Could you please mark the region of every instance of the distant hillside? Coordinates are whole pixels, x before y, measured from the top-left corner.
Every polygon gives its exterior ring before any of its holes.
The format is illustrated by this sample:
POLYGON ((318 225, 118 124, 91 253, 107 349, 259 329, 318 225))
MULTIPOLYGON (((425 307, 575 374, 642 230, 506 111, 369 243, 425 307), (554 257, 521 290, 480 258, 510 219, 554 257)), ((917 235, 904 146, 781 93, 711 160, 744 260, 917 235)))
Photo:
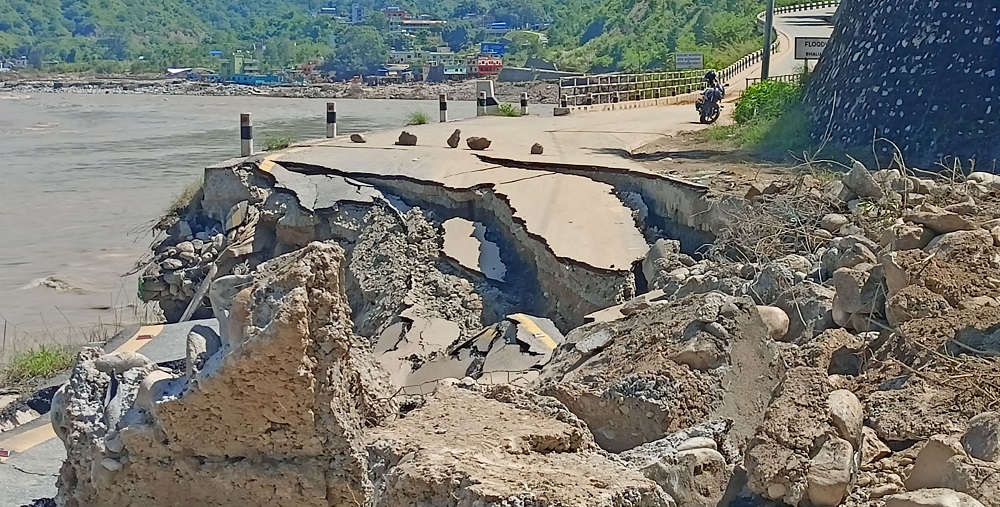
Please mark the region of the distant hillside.
MULTIPOLYGON (((371 11, 391 5, 450 22, 442 31, 407 38, 387 33, 384 17, 370 16, 368 30, 338 24, 333 16, 315 15, 321 7, 336 7, 339 13, 349 15, 353 0, 60 0, 4 0, 0 2, 0 55, 27 55, 35 65, 52 60, 78 67, 106 71, 160 70, 169 65, 209 65, 208 49, 249 49, 254 44, 266 44, 265 58, 270 66, 284 66, 330 55, 332 42, 359 67, 369 66, 387 53, 389 47, 406 48, 448 43, 455 49, 472 47, 487 37, 480 30, 481 20, 506 21, 517 26, 529 23, 550 23, 545 46, 535 37, 523 37, 512 42, 514 62, 535 55, 553 59, 563 70, 634 70, 670 67, 670 54, 676 51, 705 51, 709 64, 721 67, 760 45, 753 19, 764 3, 759 0, 408 0, 390 3, 373 0, 356 1, 371 11)), ((802 3, 798 0, 778 0, 778 4, 802 3)))

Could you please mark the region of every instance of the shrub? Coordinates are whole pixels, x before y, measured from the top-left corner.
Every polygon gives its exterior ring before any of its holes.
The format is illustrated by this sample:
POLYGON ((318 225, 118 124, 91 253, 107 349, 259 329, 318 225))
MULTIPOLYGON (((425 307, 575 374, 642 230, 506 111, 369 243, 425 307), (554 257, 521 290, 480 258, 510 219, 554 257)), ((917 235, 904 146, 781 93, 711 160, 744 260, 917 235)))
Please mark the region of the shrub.
POLYGON ((763 122, 776 119, 786 112, 791 106, 800 102, 802 97, 802 85, 768 80, 755 84, 746 90, 740 98, 733 114, 734 121, 739 124, 744 125, 754 122, 763 122))
POLYGON ((272 151, 286 148, 290 146, 292 141, 291 137, 287 136, 269 136, 265 138, 265 144, 264 151, 272 151))
POLYGON ((407 116, 405 125, 409 126, 412 125, 422 125, 430 123, 431 120, 429 115, 425 112, 417 110, 410 112, 407 116))
POLYGON ((498 106, 498 112, 500 116, 513 117, 521 117, 521 112, 519 106, 514 106, 513 104, 505 103, 498 106))
POLYGON ((51 377, 73 365, 75 358, 69 349, 62 347, 40 346, 41 347, 19 354, 14 357, 9 366, 0 373, 0 384, 12 385, 51 377))

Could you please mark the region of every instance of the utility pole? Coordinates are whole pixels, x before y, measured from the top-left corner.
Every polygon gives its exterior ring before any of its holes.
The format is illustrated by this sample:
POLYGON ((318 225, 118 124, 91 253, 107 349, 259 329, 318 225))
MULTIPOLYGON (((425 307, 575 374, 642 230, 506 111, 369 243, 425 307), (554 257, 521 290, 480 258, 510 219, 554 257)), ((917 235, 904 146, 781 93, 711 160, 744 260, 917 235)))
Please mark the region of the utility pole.
POLYGON ((769 76, 769 71, 771 52, 773 27, 774 5, 774 0, 766 0, 765 26, 764 31, 764 44, 761 71, 761 80, 767 80, 769 76))

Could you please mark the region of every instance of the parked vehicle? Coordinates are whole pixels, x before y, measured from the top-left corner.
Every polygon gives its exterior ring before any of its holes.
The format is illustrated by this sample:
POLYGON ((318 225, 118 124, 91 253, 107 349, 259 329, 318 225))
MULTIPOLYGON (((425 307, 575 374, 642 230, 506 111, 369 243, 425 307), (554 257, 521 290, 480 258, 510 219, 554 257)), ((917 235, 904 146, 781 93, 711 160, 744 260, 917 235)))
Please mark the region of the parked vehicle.
POLYGON ((718 84, 707 86, 701 97, 696 100, 695 106, 700 115, 700 122, 704 124, 711 124, 718 120, 722 107, 721 102, 725 94, 725 88, 729 85, 724 85, 720 86, 718 84))

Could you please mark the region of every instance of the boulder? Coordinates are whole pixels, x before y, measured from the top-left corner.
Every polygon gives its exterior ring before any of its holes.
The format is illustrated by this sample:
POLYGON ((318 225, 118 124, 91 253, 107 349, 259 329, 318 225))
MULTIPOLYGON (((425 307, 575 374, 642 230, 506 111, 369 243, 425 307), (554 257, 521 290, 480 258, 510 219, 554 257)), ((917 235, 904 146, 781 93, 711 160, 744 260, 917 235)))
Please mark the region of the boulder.
POLYGON ((473 150, 480 151, 484 150, 490 147, 491 143, 491 140, 481 137, 469 137, 466 141, 469 148, 473 150))
POLYGON ((985 184, 989 184, 998 178, 998 176, 990 173, 982 172, 972 172, 967 176, 967 180, 979 183, 985 184))
POLYGON ((749 489, 756 494, 791 505, 798 505, 805 500, 816 506, 836 506, 847 496, 857 474, 860 449, 838 435, 851 432, 860 436, 861 429, 856 407, 843 392, 831 397, 834 391, 826 371, 818 368, 796 367, 789 369, 781 386, 777 389, 753 440, 748 445, 744 460, 749 489))
POLYGON ((768 332, 772 339, 779 340, 787 334, 789 328, 790 320, 788 314, 780 308, 773 306, 757 306, 758 312, 768 332))
POLYGON ((133 368, 150 368, 156 365, 152 361, 143 355, 136 352, 126 351, 119 351, 103 355, 94 361, 94 367, 99 371, 108 374, 112 374, 119 375, 133 368))
POLYGON ((889 238, 888 245, 891 250, 899 250, 922 249, 926 247, 935 237, 935 233, 929 229, 920 225, 906 224, 896 225, 887 230, 889 238))
POLYGON ((862 464, 874 463, 892 454, 891 450, 878 436, 874 429, 864 426, 862 429, 864 440, 862 446, 862 464))
POLYGON ((830 418, 840 437, 848 441, 854 449, 860 449, 862 442, 862 432, 864 416, 864 410, 860 401, 853 392, 841 389, 831 392, 828 398, 830 418))
POLYGON ((936 488, 932 489, 922 489, 885 497, 885 507, 984 507, 982 503, 966 494, 943 488, 936 488))
POLYGON ((978 207, 976 204, 974 199, 970 196, 966 196, 965 200, 961 202, 948 205, 944 207, 944 210, 962 215, 975 215, 978 211, 978 207))
POLYGON ((994 246, 1000 247, 1000 225, 992 227, 989 231, 993 239, 994 246))
POLYGON ((1000 462, 1000 412, 986 412, 973 417, 970 421, 968 430, 961 439, 963 447, 969 456, 986 462, 1000 462))
POLYGON ((534 155, 539 155, 543 154, 544 148, 541 144, 537 143, 534 143, 530 149, 530 153, 534 155))
POLYGON ((844 226, 850 222, 849 218, 841 214, 831 213, 831 214, 824 215, 820 221, 820 227, 825 230, 835 234, 844 226))
POLYGON ((417 136, 406 131, 403 131, 395 144, 399 146, 417 146, 417 136))
POLYGON ((821 447, 819 451, 809 462, 808 472, 806 477, 808 499, 814 507, 834 507, 839 506, 849 493, 857 470, 857 464, 854 459, 855 452, 850 443, 837 437, 831 437, 821 447))
POLYGON ((659 460, 647 464, 638 470, 644 475, 662 487, 664 491, 672 497, 678 506, 705 507, 716 507, 725 493, 731 474, 724 458, 717 450, 706 448, 696 448, 665 455, 659 460))
POLYGON ((904 220, 910 222, 923 225, 937 234, 946 234, 952 232, 963 230, 972 230, 974 227, 967 219, 956 213, 951 212, 930 204, 924 204, 919 207, 915 213, 904 216, 904 220))
POLYGON ((986 507, 1000 507, 1000 463, 988 462, 962 455, 957 455, 948 460, 945 466, 945 472, 943 478, 943 487, 967 494, 981 502, 986 507))
POLYGON ((365 137, 362 134, 356 133, 352 134, 351 133, 350 140, 354 143, 366 143, 367 141, 365 137))
POLYGON ((837 180, 831 182, 824 186, 823 191, 823 198, 830 202, 838 205, 842 205, 847 202, 855 199, 859 196, 842 182, 843 181, 837 180))
POLYGON ((994 244, 994 239, 990 232, 982 229, 976 228, 977 229, 964 230, 948 233, 938 236, 928 243, 924 250, 929 253, 950 256, 953 252, 957 252, 964 248, 971 246, 980 246, 992 247, 994 244))
POLYGON ((881 314, 885 304, 884 271, 880 266, 858 265, 859 268, 870 268, 865 270, 846 268, 840 268, 833 273, 832 279, 836 292, 834 300, 834 307, 835 311, 851 314, 859 313, 874 314, 881 314))
POLYGON ((854 161, 852 168, 843 178, 843 183, 850 189, 860 197, 871 199, 880 199, 885 196, 885 192, 878 184, 866 167, 858 161, 854 161))
POLYGON ((461 140, 461 129, 455 129, 451 135, 446 141, 447 145, 451 148, 457 148, 461 140))
POLYGON ((958 438, 941 435, 935 435, 928 440, 918 454, 911 472, 905 481, 905 485, 908 490, 943 487, 945 483, 945 475, 948 469, 947 463, 952 457, 966 454, 958 438))
POLYGON ((874 252, 878 251, 878 245, 860 235, 835 238, 830 242, 829 248, 821 255, 822 268, 828 273, 832 273, 843 267, 852 268, 860 264, 877 264, 877 258, 874 252))
POLYGON ((832 314, 833 302, 836 294, 834 290, 810 281, 805 281, 794 286, 780 295, 774 305, 783 310, 789 318, 789 328, 782 340, 797 343, 801 343, 809 340, 835 325, 832 314))

